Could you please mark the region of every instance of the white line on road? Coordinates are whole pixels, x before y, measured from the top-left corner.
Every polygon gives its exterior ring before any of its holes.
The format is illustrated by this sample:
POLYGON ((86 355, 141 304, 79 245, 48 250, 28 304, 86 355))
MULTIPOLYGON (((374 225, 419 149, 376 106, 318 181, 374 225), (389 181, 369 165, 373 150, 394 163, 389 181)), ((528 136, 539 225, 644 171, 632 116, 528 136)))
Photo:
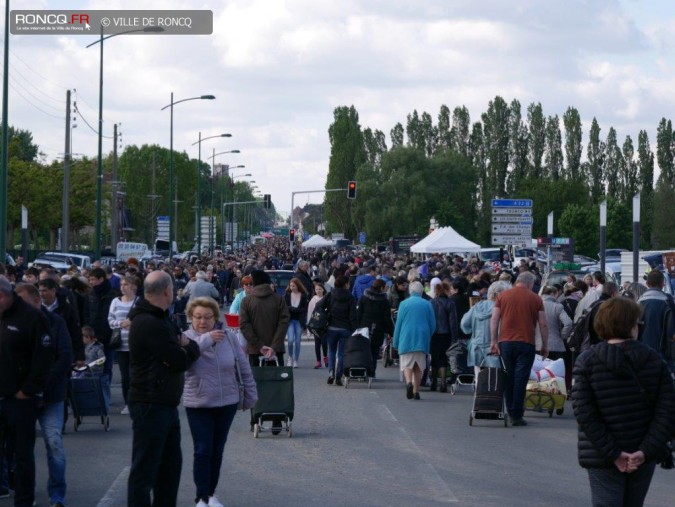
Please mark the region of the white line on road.
POLYGON ((130 467, 125 467, 120 473, 105 494, 98 503, 96 507, 112 507, 124 505, 125 503, 127 483, 130 467))

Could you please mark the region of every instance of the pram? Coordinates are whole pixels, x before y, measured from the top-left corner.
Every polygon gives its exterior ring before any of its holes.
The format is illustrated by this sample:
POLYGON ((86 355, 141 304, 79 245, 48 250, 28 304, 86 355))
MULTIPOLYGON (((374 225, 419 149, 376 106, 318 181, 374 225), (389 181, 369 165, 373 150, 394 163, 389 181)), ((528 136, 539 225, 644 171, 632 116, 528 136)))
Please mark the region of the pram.
POLYGON ((463 340, 459 340, 451 345, 446 352, 448 359, 448 369, 452 374, 450 382, 450 393, 454 396, 459 386, 471 386, 475 391, 475 386, 474 382, 475 378, 472 368, 467 367, 468 351, 466 344, 463 340))
POLYGON ((372 361, 371 343, 368 334, 368 329, 364 328, 358 330, 346 339, 344 348, 343 361, 343 384, 346 389, 351 381, 367 382, 370 389, 374 372, 372 361))
MULTIPOLYGON (((385 338, 382 349, 382 364, 385 368, 392 365, 398 365, 399 358, 398 351, 393 348, 393 338, 391 335, 387 335, 385 338)), ((397 317, 398 311, 392 311, 392 318, 395 324, 397 317)))
POLYGON ((83 417, 94 416, 99 416, 105 432, 109 431, 110 427, 110 422, 108 414, 108 408, 105 401, 101 379, 101 373, 96 372, 94 368, 101 368, 105 362, 105 356, 88 364, 81 368, 75 368, 73 371, 74 375, 69 379, 69 388, 68 401, 73 412, 74 426, 76 433, 83 421, 83 417))
POLYGON ((292 437, 292 422, 294 414, 293 368, 280 366, 276 357, 272 361, 277 367, 263 366, 266 362, 265 357, 260 357, 260 367, 252 368, 254 378, 257 384, 258 400, 256 404, 251 410, 251 428, 254 438, 258 438, 260 432, 271 431, 274 435, 279 434, 282 430, 287 432, 289 438, 292 437), (271 429, 263 423, 272 421, 271 429))

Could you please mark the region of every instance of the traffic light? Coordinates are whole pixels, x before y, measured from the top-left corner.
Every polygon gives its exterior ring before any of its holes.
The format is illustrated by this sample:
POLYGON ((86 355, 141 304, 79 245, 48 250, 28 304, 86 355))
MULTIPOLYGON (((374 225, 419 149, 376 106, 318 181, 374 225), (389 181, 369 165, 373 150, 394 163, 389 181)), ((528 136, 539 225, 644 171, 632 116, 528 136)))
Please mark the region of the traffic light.
POLYGON ((348 181, 347 198, 350 199, 355 199, 356 195, 356 181, 348 181))
POLYGON ((271 209, 271 195, 269 194, 264 194, 264 209, 271 209))
POLYGON ((290 229, 289 232, 289 240, 290 242, 294 242, 295 240, 295 229, 290 229))

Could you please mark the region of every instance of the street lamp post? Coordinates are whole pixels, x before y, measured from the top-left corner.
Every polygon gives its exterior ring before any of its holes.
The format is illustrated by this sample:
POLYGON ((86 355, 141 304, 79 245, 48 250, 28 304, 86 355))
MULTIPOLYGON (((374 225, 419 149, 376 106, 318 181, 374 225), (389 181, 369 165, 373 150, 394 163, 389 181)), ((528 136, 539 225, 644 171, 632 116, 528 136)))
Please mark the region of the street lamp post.
POLYGON ((117 36, 137 32, 163 32, 165 28, 159 27, 147 27, 140 29, 129 30, 124 32, 111 34, 104 37, 103 30, 103 25, 101 25, 100 39, 86 46, 88 48, 96 44, 100 44, 99 94, 98 134, 97 188, 96 209, 95 240, 95 258, 99 259, 101 255, 102 203, 102 182, 103 178, 102 163, 102 126, 103 120, 102 116, 103 96, 103 44, 104 40, 117 36))
MULTIPOLYGON (((221 155, 225 154, 234 153, 238 154, 241 153, 238 149, 219 152, 220 153, 215 153, 215 149, 213 149, 213 153, 211 157, 208 158, 211 160, 212 168, 212 174, 216 173, 215 172, 215 157, 221 155)), ((220 180, 221 179, 221 225, 223 232, 222 234, 223 238, 223 244, 225 241, 224 216, 223 208, 222 203, 223 202, 222 195, 224 182, 222 172, 221 170, 220 180)), ((244 168, 244 165, 240 165, 238 166, 228 167, 228 171, 235 168, 244 168)), ((212 198, 214 190, 212 187, 212 198)))
POLYGON ((231 134, 227 133, 211 136, 204 138, 201 137, 201 130, 199 133, 199 140, 192 145, 198 144, 198 157, 197 180, 197 196, 196 200, 197 216, 197 239, 198 255, 201 256, 202 249, 201 244, 201 192, 200 188, 201 174, 201 142, 210 139, 222 137, 231 137, 231 134))
POLYGON ((161 108, 162 111, 170 107, 170 155, 169 178, 169 253, 169 258, 171 259, 173 255, 173 245, 172 241, 177 241, 177 226, 176 222, 177 218, 173 212, 173 208, 171 205, 171 200, 174 199, 175 188, 174 173, 173 134, 173 107, 179 103, 194 100, 214 100, 216 96, 210 95, 203 95, 179 100, 174 102, 174 95, 171 91, 171 103, 161 108))

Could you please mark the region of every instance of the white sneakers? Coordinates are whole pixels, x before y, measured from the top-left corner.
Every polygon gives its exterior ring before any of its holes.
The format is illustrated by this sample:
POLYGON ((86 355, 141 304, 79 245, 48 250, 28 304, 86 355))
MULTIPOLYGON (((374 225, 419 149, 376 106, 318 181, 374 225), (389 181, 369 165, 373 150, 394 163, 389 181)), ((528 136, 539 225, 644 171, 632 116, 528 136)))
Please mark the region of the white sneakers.
POLYGON ((123 415, 127 415, 129 414, 129 410, 127 405, 126 404, 122 410, 121 410, 120 414, 123 415))
POLYGON ((213 497, 209 497, 209 499, 208 503, 206 503, 202 500, 199 501, 196 505, 196 507, 225 507, 218 499, 216 496, 211 496, 213 497))
POLYGON ((293 366, 294 368, 298 368, 298 363, 295 359, 293 362, 293 366))
POLYGON ((286 366, 289 367, 291 367, 293 365, 293 361, 291 357, 288 357, 286 366))

